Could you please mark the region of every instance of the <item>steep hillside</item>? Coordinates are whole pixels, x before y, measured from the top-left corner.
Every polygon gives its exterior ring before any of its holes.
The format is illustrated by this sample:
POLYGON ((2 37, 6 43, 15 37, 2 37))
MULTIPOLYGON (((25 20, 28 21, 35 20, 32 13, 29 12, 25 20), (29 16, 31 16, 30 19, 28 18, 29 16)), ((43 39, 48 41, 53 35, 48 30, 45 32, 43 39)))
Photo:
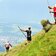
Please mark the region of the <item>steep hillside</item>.
POLYGON ((56 25, 52 25, 54 26, 50 29, 50 31, 46 33, 45 32, 43 29, 41 32, 37 33, 33 36, 32 35, 32 39, 31 43, 30 43, 26 45, 24 44, 26 43, 23 43, 19 45, 15 46, 17 47, 11 48, 13 49, 8 52, 9 53, 4 54, 4 53, 0 55, 1 56, 56 56, 56 25))

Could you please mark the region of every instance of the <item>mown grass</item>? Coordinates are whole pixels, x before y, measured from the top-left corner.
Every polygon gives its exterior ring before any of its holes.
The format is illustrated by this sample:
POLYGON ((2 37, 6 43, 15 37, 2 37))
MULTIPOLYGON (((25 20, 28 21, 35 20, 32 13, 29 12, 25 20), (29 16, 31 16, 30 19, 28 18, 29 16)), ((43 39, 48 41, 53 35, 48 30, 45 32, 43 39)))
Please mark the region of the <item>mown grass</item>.
POLYGON ((0 55, 1 56, 54 56, 54 53, 56 56, 56 25, 53 25, 51 29, 50 28, 50 32, 49 30, 46 34, 43 29, 41 32, 37 33, 36 34, 32 36, 32 40, 30 44, 29 42, 26 46, 25 43, 23 43, 19 45, 15 46, 17 47, 11 48, 13 49, 8 52, 9 53, 3 54, 0 55))

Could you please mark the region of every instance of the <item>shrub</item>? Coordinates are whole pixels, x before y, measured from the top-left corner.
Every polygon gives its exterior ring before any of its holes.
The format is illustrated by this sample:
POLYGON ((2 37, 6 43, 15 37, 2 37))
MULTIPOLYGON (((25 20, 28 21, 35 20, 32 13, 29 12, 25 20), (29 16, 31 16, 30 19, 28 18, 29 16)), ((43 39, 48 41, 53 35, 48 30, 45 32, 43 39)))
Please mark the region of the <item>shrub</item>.
POLYGON ((42 20, 41 22, 41 26, 42 25, 44 30, 46 31, 44 32, 48 32, 50 29, 52 25, 51 24, 48 20, 42 20))
POLYGON ((42 19, 41 24, 43 27, 47 25, 48 20, 43 20, 42 19))

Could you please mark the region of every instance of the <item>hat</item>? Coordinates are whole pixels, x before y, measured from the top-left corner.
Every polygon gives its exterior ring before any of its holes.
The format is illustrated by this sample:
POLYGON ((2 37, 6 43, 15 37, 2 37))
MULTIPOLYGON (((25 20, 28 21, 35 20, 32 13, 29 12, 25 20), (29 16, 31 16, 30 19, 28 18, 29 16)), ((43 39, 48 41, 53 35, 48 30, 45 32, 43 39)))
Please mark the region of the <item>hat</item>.
POLYGON ((31 29, 31 27, 27 28, 30 29, 31 29))

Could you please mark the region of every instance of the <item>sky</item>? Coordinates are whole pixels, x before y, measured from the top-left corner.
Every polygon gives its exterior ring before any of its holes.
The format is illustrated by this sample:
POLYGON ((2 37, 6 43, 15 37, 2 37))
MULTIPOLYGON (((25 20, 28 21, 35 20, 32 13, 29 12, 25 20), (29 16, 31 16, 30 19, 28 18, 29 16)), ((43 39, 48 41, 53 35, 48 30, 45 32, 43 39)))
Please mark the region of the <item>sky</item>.
POLYGON ((40 31, 42 28, 41 23, 40 23, 42 19, 47 19, 51 22, 54 22, 53 15, 50 15, 48 8, 48 4, 49 3, 50 6, 53 6, 56 2, 56 0, 48 0, 48 3, 47 2, 47 0, 0 0, 0 40, 2 41, 6 40, 4 41, 8 40, 13 42, 12 43, 16 42, 16 43, 20 42, 26 38, 24 36, 18 28, 19 25, 21 27, 19 28, 26 29, 30 26, 32 29, 32 34, 36 34, 35 33, 40 31))

